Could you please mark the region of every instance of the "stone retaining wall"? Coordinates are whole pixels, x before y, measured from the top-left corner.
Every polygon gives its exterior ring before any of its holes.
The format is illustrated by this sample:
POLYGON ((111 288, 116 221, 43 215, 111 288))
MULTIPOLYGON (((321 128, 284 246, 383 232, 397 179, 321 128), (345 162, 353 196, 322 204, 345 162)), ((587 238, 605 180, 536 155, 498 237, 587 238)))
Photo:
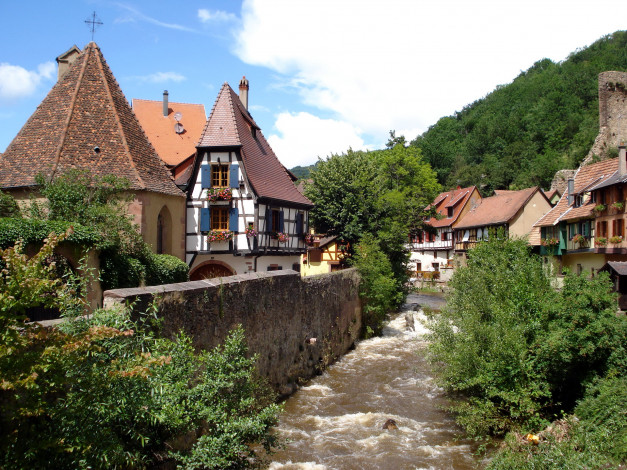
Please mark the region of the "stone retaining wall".
POLYGON ((319 373, 328 365, 351 348, 358 337, 361 327, 361 305, 358 295, 359 278, 356 270, 351 269, 334 273, 303 278, 296 272, 290 270, 244 274, 228 277, 151 287, 111 290, 104 293, 104 308, 121 303, 134 302, 133 311, 140 312, 156 299, 160 317, 164 318, 164 334, 170 338, 182 329, 191 336, 197 349, 210 349, 223 342, 229 331, 241 323, 244 328, 250 351, 259 355, 258 370, 278 392, 285 395, 294 391, 299 384, 319 373))

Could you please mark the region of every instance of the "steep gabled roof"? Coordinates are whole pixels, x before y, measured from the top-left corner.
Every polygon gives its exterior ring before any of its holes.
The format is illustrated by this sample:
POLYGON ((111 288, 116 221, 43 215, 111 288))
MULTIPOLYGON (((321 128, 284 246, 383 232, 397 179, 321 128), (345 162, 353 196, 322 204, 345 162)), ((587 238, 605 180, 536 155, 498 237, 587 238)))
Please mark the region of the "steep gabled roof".
POLYGON ((169 172, 157 155, 142 129, 97 45, 93 42, 88 44, 63 77, 53 87, 8 147, 0 160, 0 188, 15 188, 36 186, 35 176, 40 173, 50 178, 74 168, 85 169, 96 175, 114 174, 129 179, 132 190, 143 190, 179 196, 184 195, 176 186, 169 172))
POLYGON ((280 162, 267 142, 256 123, 241 102, 238 96, 226 82, 220 91, 204 130, 198 144, 198 149, 233 147, 239 148, 245 173, 254 191, 259 198, 278 201, 283 201, 309 207, 313 206, 310 200, 298 191, 287 171, 280 162))
POLYGON ((479 204, 468 212, 456 227, 457 229, 479 227, 509 223, 539 189, 538 187, 532 187, 517 191, 497 190, 495 195, 487 198, 483 198, 479 204))
POLYGON ((175 166, 196 152, 196 145, 206 124, 207 119, 204 104, 196 104, 172 102, 168 102, 168 116, 163 115, 163 101, 133 99, 132 104, 133 110, 150 141, 163 161, 168 165, 175 166), (177 123, 183 126, 183 132, 178 132, 174 129, 177 123), (182 117, 178 122, 175 117, 176 113, 180 113, 182 117))
POLYGON ((437 218, 431 218, 425 222, 432 227, 445 227, 452 226, 457 220, 463 208, 476 188, 475 186, 464 188, 460 188, 440 193, 435 199, 426 209, 436 206, 436 212, 443 217, 438 220, 437 218), (453 216, 449 218, 448 215, 448 210, 451 206, 453 209, 453 216))
MULTIPOLYGON (((618 167, 618 158, 606 160, 592 164, 581 166, 574 175, 574 194, 581 194, 590 190, 615 174, 618 167)), ((589 200, 578 207, 568 203, 568 192, 566 191, 561 197, 557 204, 543 217, 534 225, 539 227, 555 225, 563 220, 571 220, 581 218, 592 217, 595 204, 589 200)))

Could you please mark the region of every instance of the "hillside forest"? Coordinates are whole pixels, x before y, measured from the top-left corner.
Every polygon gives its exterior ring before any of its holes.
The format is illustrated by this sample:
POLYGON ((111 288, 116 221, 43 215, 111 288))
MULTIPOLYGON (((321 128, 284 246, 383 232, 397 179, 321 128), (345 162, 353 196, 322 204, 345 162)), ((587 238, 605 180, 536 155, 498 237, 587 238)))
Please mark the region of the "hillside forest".
MULTIPOLYGON (((577 167, 587 154, 598 132, 598 73, 612 70, 627 70, 627 31, 619 31, 600 39, 588 47, 572 52, 565 61, 557 63, 545 58, 538 61, 508 84, 500 86, 486 96, 466 106, 454 115, 443 117, 426 131, 411 141, 408 145, 421 149, 423 157, 437 173, 438 180, 444 188, 476 185, 484 196, 490 196, 494 189, 518 189, 538 185, 547 190, 555 173, 559 169, 577 167)), ((298 177, 307 179, 310 167, 297 167, 291 170, 298 177)))

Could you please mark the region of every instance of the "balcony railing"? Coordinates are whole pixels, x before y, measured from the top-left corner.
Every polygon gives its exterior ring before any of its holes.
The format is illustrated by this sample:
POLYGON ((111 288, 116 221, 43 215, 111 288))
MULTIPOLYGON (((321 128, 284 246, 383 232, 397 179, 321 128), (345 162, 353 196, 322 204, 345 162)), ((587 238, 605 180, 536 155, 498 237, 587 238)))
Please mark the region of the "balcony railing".
POLYGON ((459 241, 455 243, 455 250, 458 251, 466 251, 475 247, 479 242, 475 240, 476 241, 459 241))
POLYGON ((424 250, 443 249, 441 250, 452 249, 453 247, 453 240, 447 240, 443 241, 421 242, 422 243, 414 242, 410 242, 410 248, 415 251, 424 250))

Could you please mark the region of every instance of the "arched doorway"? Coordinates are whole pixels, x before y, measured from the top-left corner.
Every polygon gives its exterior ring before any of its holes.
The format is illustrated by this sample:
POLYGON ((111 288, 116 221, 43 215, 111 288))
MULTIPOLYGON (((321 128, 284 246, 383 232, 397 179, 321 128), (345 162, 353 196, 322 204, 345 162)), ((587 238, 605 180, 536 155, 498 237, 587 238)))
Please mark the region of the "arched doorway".
POLYGON ((225 263, 218 261, 208 261, 203 263, 194 269, 190 274, 190 281, 194 281, 199 280, 231 276, 236 274, 232 268, 225 263))
POLYGON ((170 212, 167 206, 163 206, 157 218, 157 226, 156 253, 161 254, 171 254, 171 236, 172 220, 170 212))

